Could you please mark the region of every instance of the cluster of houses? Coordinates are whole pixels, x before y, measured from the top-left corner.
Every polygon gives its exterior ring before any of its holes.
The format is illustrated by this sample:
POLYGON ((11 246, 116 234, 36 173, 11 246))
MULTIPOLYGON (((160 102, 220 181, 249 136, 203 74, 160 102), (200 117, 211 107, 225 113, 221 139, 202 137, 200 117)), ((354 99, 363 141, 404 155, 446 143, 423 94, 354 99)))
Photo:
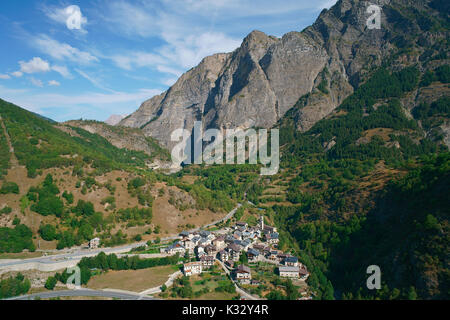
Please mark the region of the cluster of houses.
POLYGON ((233 270, 233 275, 236 280, 243 284, 258 284, 251 279, 251 273, 249 267, 242 265, 234 266, 240 260, 241 254, 245 252, 250 263, 263 261, 279 265, 278 270, 281 277, 306 279, 309 274, 305 266, 300 263, 297 258, 278 250, 279 236, 275 227, 265 225, 263 217, 261 217, 258 226, 250 227, 246 222, 238 222, 226 235, 219 232, 215 233, 204 230, 192 233, 185 231, 180 234, 181 240, 162 250, 168 254, 183 254, 195 255, 199 261, 184 264, 184 275, 189 276, 202 273, 206 269, 212 267, 218 258, 229 270, 233 270))

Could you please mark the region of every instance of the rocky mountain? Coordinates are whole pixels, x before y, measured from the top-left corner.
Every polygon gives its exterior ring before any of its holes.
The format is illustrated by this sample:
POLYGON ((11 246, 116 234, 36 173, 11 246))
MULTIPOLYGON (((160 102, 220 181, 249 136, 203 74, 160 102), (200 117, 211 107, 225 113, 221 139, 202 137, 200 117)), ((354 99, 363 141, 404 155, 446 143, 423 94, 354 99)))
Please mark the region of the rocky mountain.
POLYGON ((329 10, 323 10, 315 23, 301 32, 289 32, 280 39, 255 30, 247 36, 240 47, 231 53, 217 54, 206 58, 197 66, 186 73, 167 91, 144 102, 138 110, 120 122, 121 126, 142 128, 146 135, 154 137, 166 147, 171 147, 170 135, 173 130, 180 128, 191 130, 195 121, 202 121, 205 127, 228 128, 271 127, 295 105, 301 106, 295 116, 298 130, 307 131, 319 120, 330 114, 365 79, 365 75, 375 67, 380 65, 408 39, 410 35, 422 31, 422 45, 435 43, 436 38, 427 38, 416 21, 422 22, 422 29, 428 29, 427 24, 434 24, 434 17, 439 16, 438 6, 445 6, 441 1, 377 0, 371 3, 381 7, 381 29, 368 29, 367 22, 372 14, 367 11, 369 5, 368 1, 350 0, 340 0, 329 10), (416 14, 419 20, 411 18, 411 14, 416 14))
POLYGON ((123 115, 111 115, 105 122, 106 124, 111 125, 113 126, 118 124, 125 116, 123 115))

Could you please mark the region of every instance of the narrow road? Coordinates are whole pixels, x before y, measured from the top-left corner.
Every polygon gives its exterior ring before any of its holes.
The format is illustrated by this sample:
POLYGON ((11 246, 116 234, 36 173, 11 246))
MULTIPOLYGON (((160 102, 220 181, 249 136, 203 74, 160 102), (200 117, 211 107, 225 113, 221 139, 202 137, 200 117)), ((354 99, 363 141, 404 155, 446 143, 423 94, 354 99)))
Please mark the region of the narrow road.
POLYGON ((200 230, 201 229, 206 229, 219 223, 224 222, 232 218, 239 208, 243 205, 239 203, 236 208, 235 208, 231 211, 223 218, 206 225, 202 226, 202 227, 191 230, 189 231, 191 232, 195 232, 200 230))
POLYGON ((228 275, 235 286, 237 293, 238 293, 243 297, 249 300, 265 300, 261 298, 258 298, 241 289, 237 284, 231 277, 230 272, 222 262, 221 260, 217 259, 216 259, 220 264, 227 275, 228 275))
MULTIPOLYGON (((172 286, 175 279, 179 277, 182 273, 181 271, 177 271, 169 276, 169 278, 165 283, 164 285, 168 288, 172 286)), ((158 286, 158 287, 151 288, 141 292, 138 294, 145 295, 154 294, 162 292, 161 287, 162 286, 158 286)))
POLYGON ((158 300, 151 297, 145 296, 138 294, 128 293, 116 291, 101 290, 81 289, 76 290, 67 290, 46 292, 38 293, 27 295, 6 299, 4 300, 33 300, 37 298, 44 299, 48 299, 62 297, 91 297, 114 298, 124 300, 158 300))

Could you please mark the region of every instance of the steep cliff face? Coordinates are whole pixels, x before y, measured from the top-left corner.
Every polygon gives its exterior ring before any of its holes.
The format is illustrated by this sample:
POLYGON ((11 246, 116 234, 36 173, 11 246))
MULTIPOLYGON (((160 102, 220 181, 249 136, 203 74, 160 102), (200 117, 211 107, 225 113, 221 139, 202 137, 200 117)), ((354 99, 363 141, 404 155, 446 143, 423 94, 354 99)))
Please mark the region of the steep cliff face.
POLYGON ((231 53, 217 54, 206 58, 196 67, 186 73, 166 92, 147 101, 133 114, 121 121, 119 125, 142 128, 146 134, 155 138, 167 147, 171 148, 170 135, 175 129, 182 128, 191 130, 195 121, 203 121, 204 127, 227 128, 272 127, 290 109, 296 105, 295 117, 298 129, 304 131, 310 129, 316 122, 330 114, 364 79, 365 74, 382 64, 385 58, 389 56, 394 48, 393 41, 417 30, 417 24, 399 21, 397 8, 409 7, 429 10, 428 1, 388 0, 375 0, 371 2, 356 0, 341 0, 329 10, 324 10, 314 24, 301 32, 290 32, 279 39, 255 30, 245 38, 240 48, 231 53), (372 13, 367 12, 369 4, 375 4, 382 7, 382 29, 368 29, 367 22, 372 13))

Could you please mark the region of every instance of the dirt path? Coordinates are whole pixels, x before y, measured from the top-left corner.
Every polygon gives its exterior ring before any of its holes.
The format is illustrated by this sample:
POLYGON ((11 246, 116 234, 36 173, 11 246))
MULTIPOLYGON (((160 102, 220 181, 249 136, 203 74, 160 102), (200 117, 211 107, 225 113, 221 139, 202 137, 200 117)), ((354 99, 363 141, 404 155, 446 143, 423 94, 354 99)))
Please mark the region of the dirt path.
POLYGON ((15 167, 19 166, 18 160, 17 159, 14 153, 14 149, 12 145, 10 137, 8 133, 5 125, 1 116, 0 117, 0 122, 4 132, 8 145, 11 155, 10 161, 11 165, 11 169, 15 168, 15 167))

